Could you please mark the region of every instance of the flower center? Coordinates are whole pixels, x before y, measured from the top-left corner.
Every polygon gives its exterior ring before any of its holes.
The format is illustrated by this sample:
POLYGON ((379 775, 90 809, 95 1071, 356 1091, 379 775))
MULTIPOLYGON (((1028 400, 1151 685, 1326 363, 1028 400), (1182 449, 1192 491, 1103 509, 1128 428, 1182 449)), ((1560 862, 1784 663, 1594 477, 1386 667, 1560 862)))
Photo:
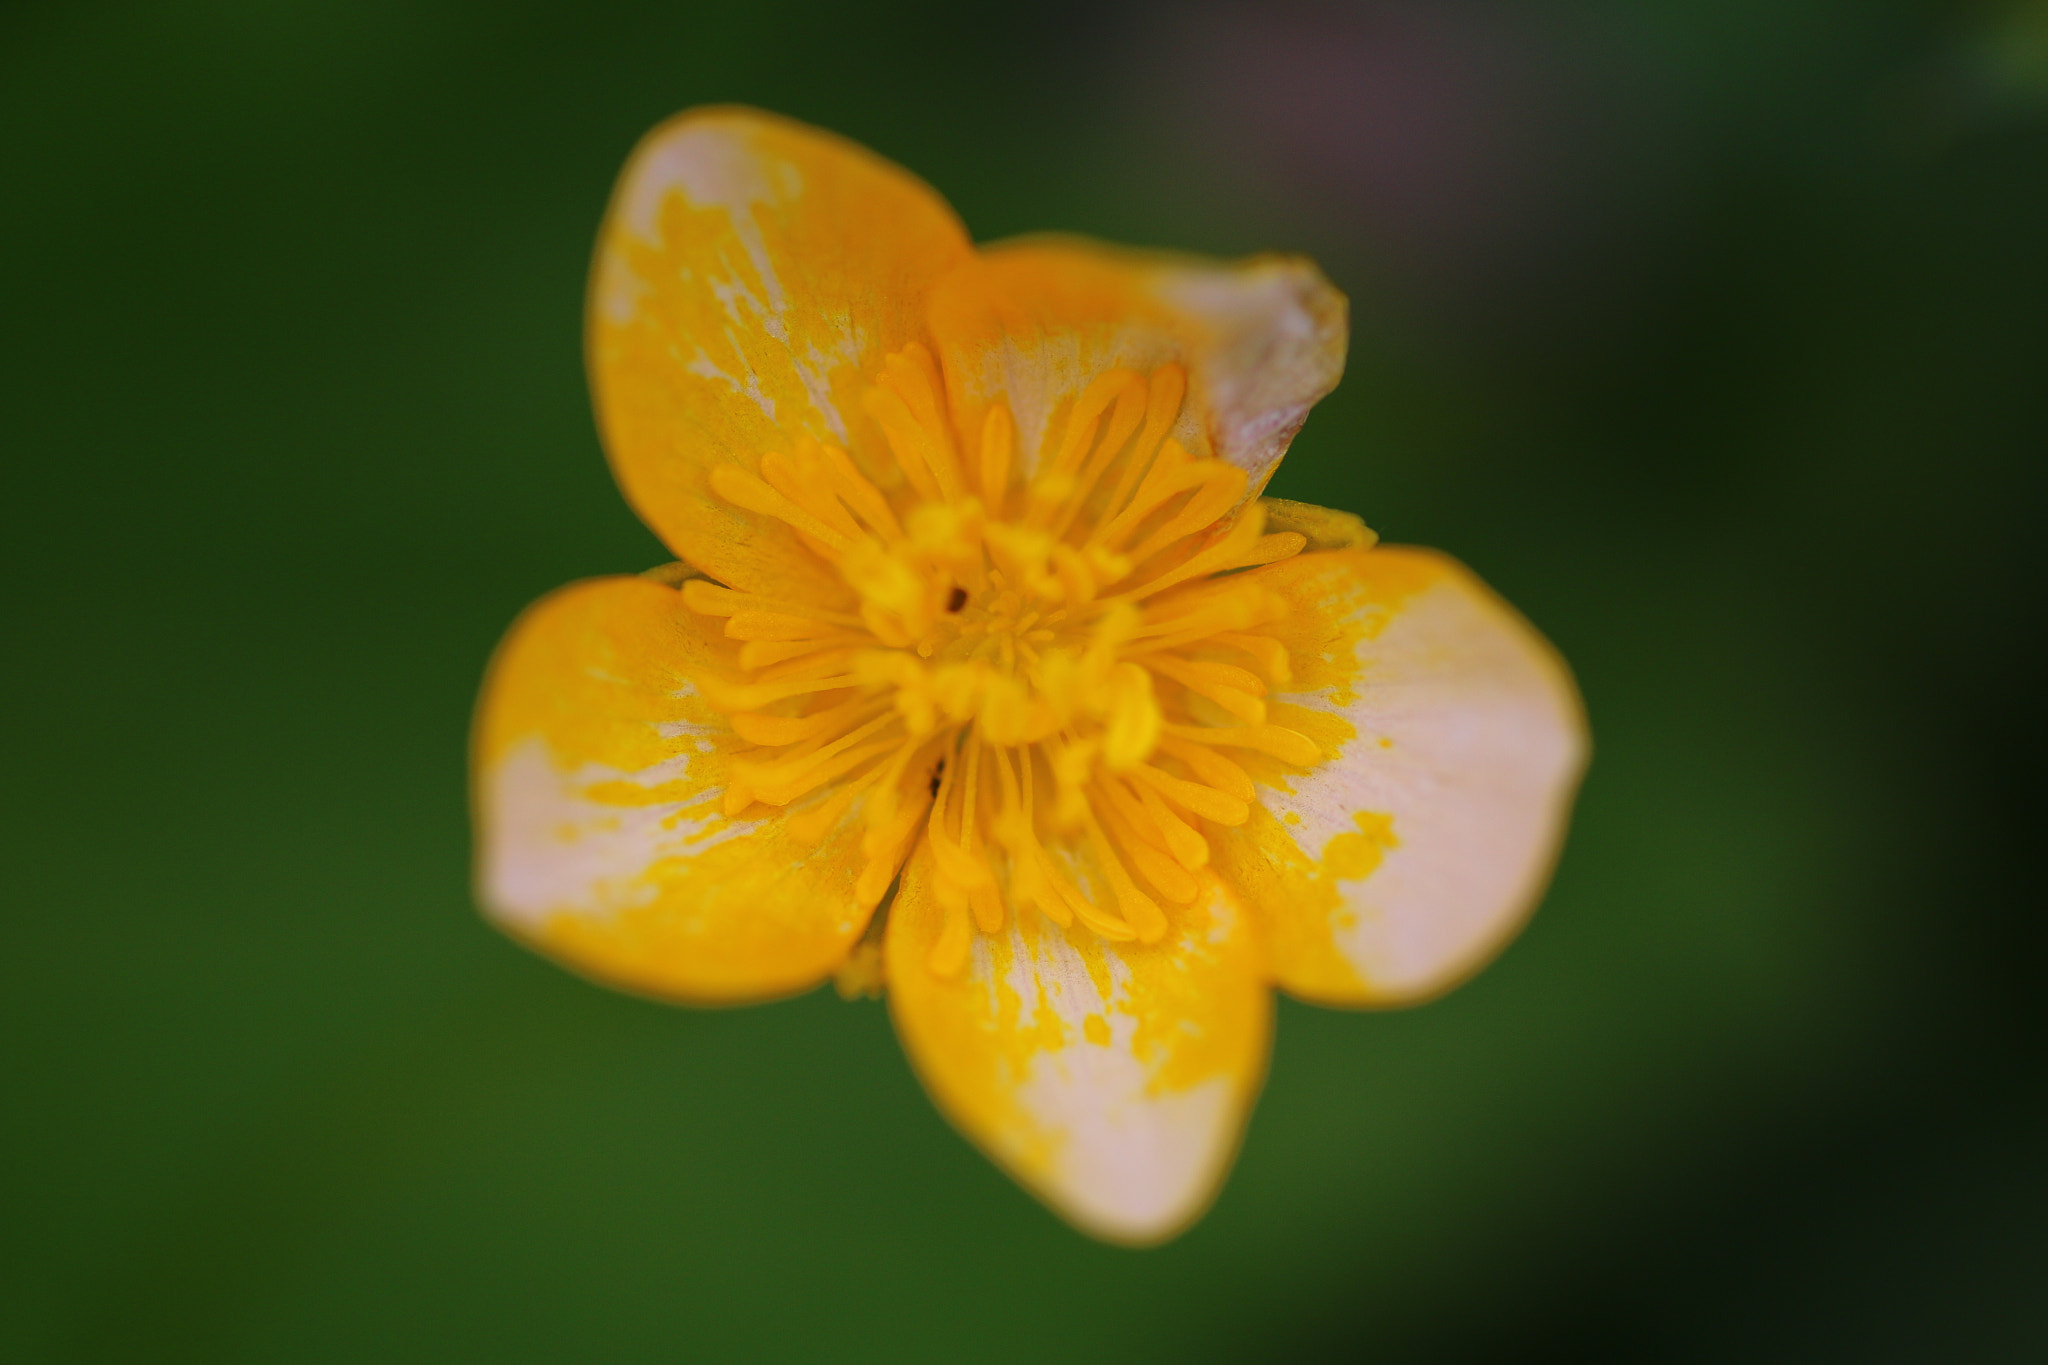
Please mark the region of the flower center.
POLYGON ((1192 902, 1209 855, 1205 826, 1243 824, 1253 797, 1251 778, 1230 750, 1306 767, 1323 757, 1312 740, 1267 721, 1266 689, 1290 681, 1288 651, 1272 631, 1285 606, 1257 577, 1230 573, 1297 554, 1301 534, 1263 534, 1264 515, 1236 466, 1191 455, 1176 437, 1186 385, 1179 366, 1101 374, 1055 414, 1034 469, 1020 467, 1014 418, 1000 402, 960 429, 929 353, 916 344, 890 357, 865 402, 894 459, 864 472, 845 451, 811 442, 763 458, 758 476, 728 465, 713 470, 711 489, 726 502, 785 522, 844 588, 832 601, 783 602, 693 579, 683 586, 689 608, 725 619, 742 676, 703 680, 702 692, 753 748, 736 756, 724 803, 730 818, 757 804, 794 808, 791 830, 811 842, 853 815, 865 821, 857 897, 876 905, 917 838, 930 845, 947 926, 932 954, 932 969, 951 974, 965 962, 974 930, 1000 932, 1009 906, 1118 940, 1159 941, 1169 930, 1168 907, 1192 902))

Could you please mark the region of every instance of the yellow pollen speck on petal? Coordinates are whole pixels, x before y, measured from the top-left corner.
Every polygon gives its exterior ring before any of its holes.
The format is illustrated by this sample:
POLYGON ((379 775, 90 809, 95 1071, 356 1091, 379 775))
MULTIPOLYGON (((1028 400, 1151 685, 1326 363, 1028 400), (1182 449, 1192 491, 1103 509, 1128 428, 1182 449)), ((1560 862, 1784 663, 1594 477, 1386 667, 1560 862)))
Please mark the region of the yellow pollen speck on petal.
POLYGON ((1356 880, 1370 875, 1378 866, 1387 851, 1400 845, 1392 830, 1392 816, 1381 812, 1359 811, 1353 816, 1360 830, 1356 833, 1345 833, 1334 836, 1325 850, 1324 865, 1328 877, 1340 880, 1356 880))
MULTIPOLYGON (((1358 985, 1357 970, 1334 947, 1326 935, 1319 935, 1310 927, 1324 922, 1355 923, 1357 912, 1348 905, 1343 884, 1365 881, 1380 869, 1387 855, 1401 845, 1391 813, 1354 811, 1355 830, 1332 835, 1319 860, 1302 853, 1295 841, 1281 827, 1300 828, 1303 822, 1299 814, 1289 810, 1280 820, 1260 807, 1246 829, 1250 845, 1260 849, 1259 866, 1231 866, 1235 875, 1270 882, 1274 898, 1300 912, 1269 926, 1274 950, 1300 965, 1301 970, 1326 983, 1358 985)), ((1226 849, 1226 866, 1243 856, 1244 844, 1226 849)))

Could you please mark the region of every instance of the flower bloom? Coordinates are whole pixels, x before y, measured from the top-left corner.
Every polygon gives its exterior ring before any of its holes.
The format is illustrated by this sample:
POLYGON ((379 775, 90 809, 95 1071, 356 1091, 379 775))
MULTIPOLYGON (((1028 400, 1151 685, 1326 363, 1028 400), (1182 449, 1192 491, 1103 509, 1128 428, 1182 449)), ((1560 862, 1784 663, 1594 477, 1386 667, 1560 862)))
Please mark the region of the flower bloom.
POLYGON ((838 138, 753 111, 714 109, 684 114, 652 133, 629 161, 602 230, 588 310, 590 372, 609 461, 631 504, 680 559, 665 571, 579 581, 530 607, 496 653, 479 703, 474 750, 480 897, 497 924, 571 967, 632 990, 695 1004, 758 1001, 837 979, 847 993, 885 988, 896 1027, 932 1097, 962 1131, 1057 1211, 1098 1237, 1155 1242, 1193 1219, 1219 1184, 1265 1070, 1273 985, 1316 1003, 1383 1006, 1431 995, 1473 970, 1519 926, 1547 879, 1585 756, 1584 724, 1570 675, 1544 640, 1464 568, 1433 551, 1383 547, 1355 516, 1258 496, 1309 408, 1341 375, 1346 304, 1309 262, 1271 257, 1233 266, 1045 237, 976 250, 944 201, 907 173, 838 138))

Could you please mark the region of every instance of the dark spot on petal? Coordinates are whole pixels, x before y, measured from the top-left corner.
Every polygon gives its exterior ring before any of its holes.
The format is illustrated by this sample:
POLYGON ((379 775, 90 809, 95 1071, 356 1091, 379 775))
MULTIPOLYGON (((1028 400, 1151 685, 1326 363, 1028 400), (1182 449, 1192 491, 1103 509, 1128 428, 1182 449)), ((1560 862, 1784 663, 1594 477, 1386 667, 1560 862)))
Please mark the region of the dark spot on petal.
POLYGON ((929 787, 930 794, 935 797, 938 793, 945 765, 942 759, 935 768, 931 777, 929 787))
POLYGON ((946 611, 950 613, 957 613, 967 603, 968 595, 964 588, 956 585, 952 590, 947 600, 946 611))

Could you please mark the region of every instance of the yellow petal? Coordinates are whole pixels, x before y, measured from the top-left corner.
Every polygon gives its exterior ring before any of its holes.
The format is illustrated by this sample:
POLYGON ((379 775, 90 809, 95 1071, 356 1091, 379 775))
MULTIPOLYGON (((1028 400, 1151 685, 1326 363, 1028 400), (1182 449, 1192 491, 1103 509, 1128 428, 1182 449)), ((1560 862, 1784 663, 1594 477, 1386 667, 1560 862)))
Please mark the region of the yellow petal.
POLYGON ((1346 301, 1306 259, 1266 257, 1235 264, 1122 250, 1075 239, 1033 239, 985 250, 938 283, 928 313, 946 374, 956 424, 962 432, 980 432, 991 402, 1005 398, 1014 417, 1026 477, 1059 438, 1065 407, 1096 377, 1121 366, 1144 374, 1172 361, 1188 371, 1187 398, 1173 434, 1191 453, 1219 456, 1245 469, 1256 494, 1313 405, 1334 387, 1342 371, 1348 332, 1346 301))
POLYGON ((1331 759, 1306 771, 1260 755, 1238 754, 1262 784, 1253 818, 1238 830, 1215 830, 1216 864, 1261 918, 1275 979, 1295 995, 1330 1004, 1393 1004, 1430 996, 1475 970, 1515 933, 1541 894, 1557 854, 1588 749, 1582 708, 1570 673, 1546 640, 1463 566, 1431 550, 1383 547, 1307 554, 1253 573, 1290 601, 1291 613, 1281 630, 1295 661, 1293 690, 1269 697, 1272 721, 1314 739, 1331 759))
POLYGON ((537 602, 513 626, 490 666, 478 707, 473 744, 478 889, 488 915, 503 928, 576 969, 631 989, 697 1002, 735 1002, 803 990, 830 974, 865 926, 852 889, 860 865, 858 821, 842 819, 821 838, 796 839, 785 815, 728 821, 720 811, 731 753, 743 746, 698 694, 692 681, 733 651, 672 589, 643 578, 608 578, 575 583, 537 602))
POLYGON ((890 1006, 899 1034, 934 1100, 960 1130, 1057 1212, 1096 1237, 1133 1244, 1161 1241, 1188 1225, 1207 1205, 1232 1159, 1245 1116, 1262 1080, 1270 1033, 1270 1002, 1249 923, 1230 895, 1207 873, 1192 904, 1174 908, 1172 932, 1158 945, 1112 944, 1086 929, 1059 930, 1030 909, 1010 913, 1001 934, 975 936, 966 966, 946 977, 928 965, 947 917, 934 892, 932 855, 923 849, 909 862, 885 932, 890 1006))
POLYGON ((964 232, 943 200, 907 172, 836 136, 759 112, 717 107, 680 114, 648 135, 624 170, 601 232, 588 305, 589 360, 603 434, 614 471, 638 513, 678 555, 730 586, 785 596, 816 573, 788 526, 739 508, 710 491, 709 471, 724 462, 757 474, 762 455, 789 452, 801 436, 855 452, 882 447, 859 401, 888 353, 919 337, 928 285, 970 251, 964 232))

